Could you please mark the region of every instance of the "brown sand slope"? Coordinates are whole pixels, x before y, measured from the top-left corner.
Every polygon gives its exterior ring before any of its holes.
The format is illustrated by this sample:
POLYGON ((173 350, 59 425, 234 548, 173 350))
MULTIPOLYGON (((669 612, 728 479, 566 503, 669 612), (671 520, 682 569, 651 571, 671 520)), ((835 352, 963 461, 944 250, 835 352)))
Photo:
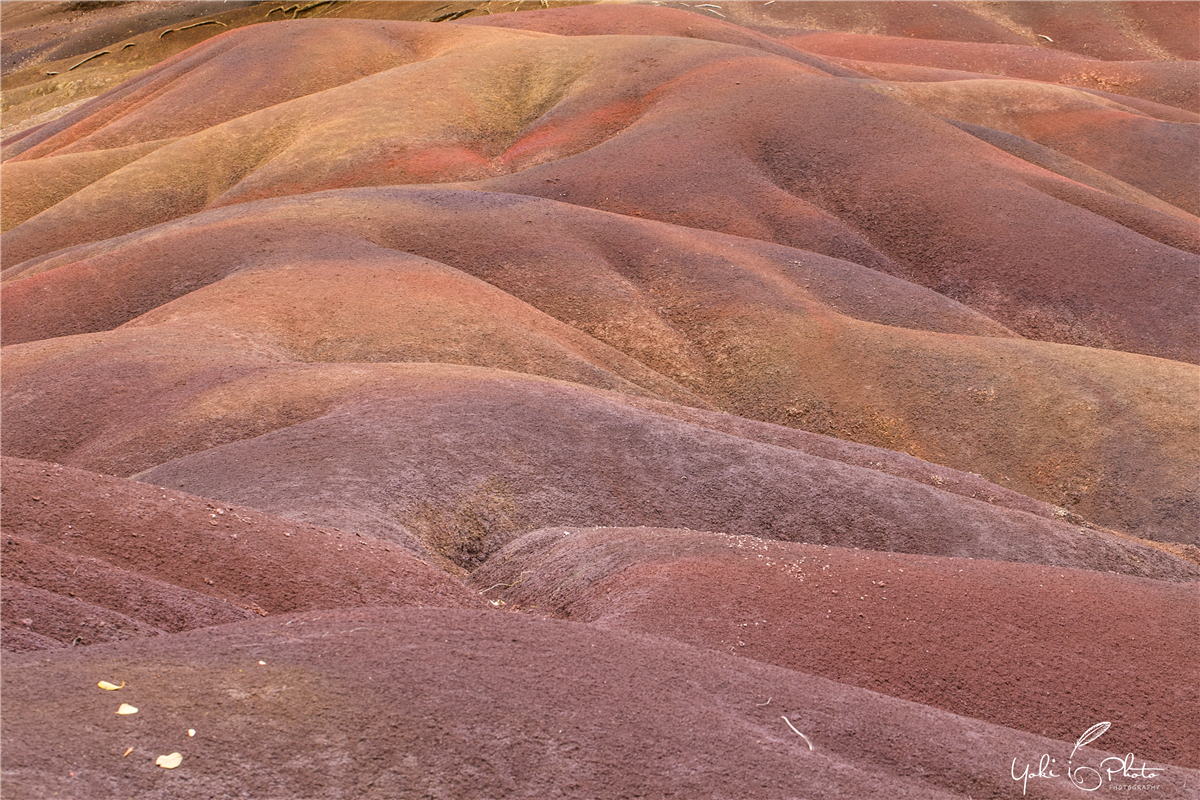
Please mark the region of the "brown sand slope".
POLYGON ((939 116, 986 126, 1007 132, 1047 147, 1121 181, 1138 188, 1194 215, 1199 211, 1195 188, 1200 180, 1200 167, 1195 159, 1180 158, 1181 153, 1200 151, 1200 116, 1185 122, 1158 118, 1121 104, 1119 96, 1090 94, 1062 86, 1016 81, 980 80, 898 84, 898 92, 885 92, 939 116))
MULTIPOLYGON (((18 421, 5 440, 11 451, 39 454, 45 458, 127 475, 169 460, 320 417, 343 400, 387 384, 431 372, 422 365, 264 365, 262 355, 232 337, 208 336, 191 326, 147 340, 135 331, 98 342, 92 337, 70 337, 8 351, 12 391, 7 399, 10 418, 18 421), (22 364, 47 366, 39 383, 22 364)), ((733 416, 625 395, 607 398, 677 420, 755 442, 782 447, 916 481, 948 492, 1049 518, 1074 519, 1078 517, 970 474, 936 466, 905 454, 733 416)), ((486 382, 502 377, 476 371, 467 375, 486 382)), ((453 370, 434 369, 432 373, 453 376, 453 370)))
POLYGON ((168 462, 139 476, 142 480, 327 524, 343 514, 362 521, 363 532, 389 539, 398 523, 453 551, 455 560, 473 568, 516 534, 548 524, 678 526, 873 549, 1018 560, 1169 577, 1195 576, 1189 564, 1103 533, 940 491, 936 488, 681 422, 581 388, 502 373, 420 366, 397 374, 395 380, 343 401, 318 418, 168 462))
MULTIPOLYGON (((29 589, 6 585, 3 619, 6 634, 15 626, 66 643, 92 644, 131 626, 138 633, 185 630, 265 614, 366 605, 483 606, 482 601, 459 582, 399 546, 332 529, 321 529, 244 507, 236 507, 135 482, 44 463, 3 458, 3 577, 29 589), (100 609, 131 623, 100 626, 85 624, 100 609), (22 599, 31 593, 54 594, 54 604, 22 599)), ((425 551, 414 538, 395 537, 419 552, 425 551)))
POLYGON ((160 64, 104 96, 102 102, 77 111, 15 142, 5 157, 27 160, 49 154, 105 150, 142 142, 186 136, 282 102, 327 90, 392 68, 433 58, 465 37, 458 27, 393 23, 385 27, 364 21, 331 24, 280 24, 240 31, 233 36, 218 36, 160 64), (271 65, 295 60, 295 67, 272 70, 271 65), (293 59, 301 51, 305 59, 293 59))
POLYGON ((655 634, 832 679, 1053 738, 1067 738, 1101 719, 1113 722, 1106 746, 1192 767, 1200 763, 1200 733, 1192 723, 1200 676, 1200 601, 1193 585, 1170 584, 1079 570, 974 560, 878 553, 689 531, 555 528, 532 533, 510 544, 471 576, 475 587, 513 607, 621 630, 655 634))
MULTIPOLYGON (((507 12, 543 7, 543 0, 510 0, 501 7, 493 1, 480 5, 469 0, 410 0, 402 3, 389 0, 329 0, 287 5, 249 0, 155 0, 151 2, 46 2, 30 0, 4 6, 1 37, 4 119, 2 136, 12 143, 55 127, 61 117, 97 96, 156 65, 231 29, 295 19, 352 18, 435 22, 477 13, 507 12)), ((302 65, 273 63, 266 68, 252 67, 263 81, 302 65)), ((545 0, 546 5, 567 6, 593 0, 545 0)), ((341 52, 342 59, 353 60, 357 54, 352 49, 341 52)))
MULTIPOLYGON (((220 384, 241 381, 267 361, 440 361, 519 371, 721 410, 918 455, 1069 509, 1095 522, 1152 538, 1194 542, 1195 367, 1161 359, 1020 340, 989 319, 943 296, 862 266, 776 245, 583 209, 565 203, 489 193, 400 188, 336 192, 209 211, 139 234, 68 251, 12 272, 3 294, 6 410, 19 424, 6 439, 6 453, 128 475, 196 449, 181 432, 189 427, 212 445, 213 413, 197 418, 179 407, 220 384), (176 434, 149 430, 159 414, 128 405, 132 393, 172 416, 176 434), (19 342, 115 328, 112 334, 15 346, 19 342)), ((271 402, 254 404, 267 418, 250 436, 274 428, 271 402)))
MULTIPOLYGON (((5 444, 13 452, 32 451, 44 458, 127 474, 231 442, 238 442, 322 417, 357 397, 380 398, 392 391, 424 390, 436 406, 439 391, 450 401, 461 388, 484 395, 497 385, 510 392, 541 389, 540 384, 489 371, 465 371, 425 365, 377 365, 265 366, 249 358, 237 363, 222 357, 230 354, 186 329, 181 336, 140 343, 132 336, 110 346, 49 354, 34 364, 71 362, 60 379, 39 384, 32 379, 14 379, 9 412, 18 422, 5 444), (112 369, 122 380, 112 383, 106 372, 112 369), (107 366, 96 369, 96 358, 107 366), (435 381, 422 389, 427 377, 435 381)), ((617 395, 591 396, 580 388, 558 392, 570 406, 610 408, 617 416, 640 409, 669 423, 682 423, 680 430, 712 431, 753 443, 788 449, 919 483, 955 495, 1046 518, 1081 520, 1068 512, 1031 499, 967 473, 958 472, 894 452, 680 406, 617 395)), ((339 513, 356 525, 390 528, 394 522, 389 514, 374 515, 360 505, 339 503, 339 513)), ((550 442, 550 450, 569 458, 569 449, 550 442)), ((57 344, 77 345, 80 338, 57 340, 57 344)))
MULTIPOLYGON (((1108 202, 1072 204, 1081 188, 1047 188, 1061 180, 924 115, 911 117, 886 101, 867 100, 868 90, 821 76, 784 77, 796 68, 772 62, 779 74, 729 62, 675 84, 672 95, 621 135, 579 155, 479 184, 492 189, 553 197, 629 215, 645 215, 690 226, 725 231, 828 253, 908 278, 981 310, 1019 333, 1036 338, 1105 346, 1194 361, 1186 333, 1165 331, 1194 312, 1180 308, 1177 315, 1164 297, 1150 301, 1151 284, 1133 288, 1126 268, 1133 264, 1182 288, 1195 280, 1194 254, 1153 242, 1103 216, 1108 202), (826 247, 809 233, 812 215, 835 217, 888 259, 826 247), (702 151, 726 154, 710 163, 696 160, 695 151, 673 145, 683 139, 702 151), (685 121, 696 130, 676 137, 659 132, 685 121), (1133 343, 1137 339, 1177 342, 1164 348, 1133 343), (1111 298, 1120 295, 1134 303, 1119 312, 1111 298), (769 100, 781 111, 765 115, 757 109, 769 100), (911 202, 914 183, 923 187, 920 202, 911 202), (739 119, 735 130, 713 121, 739 119), (654 182, 630 180, 633 175, 654 175, 654 182), (1117 253, 1134 259, 1117 266, 1117 253)), ((1148 233, 1177 225, 1168 218, 1141 227, 1148 233)), ((1182 245, 1182 229, 1171 240, 1182 245)))
MULTIPOLYGON (((74 242, 90 241, 211 207, 271 196, 347 186, 475 180, 474 186, 552 197, 625 214, 647 216, 809 248, 887 270, 967 302, 1022 333, 1051 340, 1103 345, 1187 360, 1197 359, 1192 306, 1180 299, 1194 290, 1196 258, 1107 219, 1100 201, 1079 206, 1061 198, 1077 190, 1046 172, 988 146, 939 119, 791 58, 750 47, 673 36, 558 36, 478 26, 347 21, 283 23, 229 31, 203 45, 223 56, 206 60, 173 79, 171 92, 204 96, 174 128, 149 103, 127 110, 121 97, 109 95, 64 129, 9 162, 158 140, 177 134, 183 137, 130 163, 11 230, 4 256, 7 266, 74 242), (313 31, 353 38, 383 36, 417 60, 295 99, 281 88, 262 90, 274 105, 246 114, 237 97, 205 91, 221 75, 244 81, 241 63, 261 51, 298 54, 313 31), (401 88, 424 98, 419 108, 388 102, 401 88), (182 136, 202 121, 213 126, 182 136)), ((1118 141, 1099 135, 1093 149, 1152 141, 1163 159, 1185 160, 1192 151, 1191 126, 1173 139, 1152 126, 1118 141)), ((1153 209, 1143 209, 1144 232, 1184 224, 1153 209)), ((176 67, 169 61, 138 79, 149 84, 176 67)))
POLYGON ((152 3, 122 2, 22 2, 5 4, 0 35, 5 139, 26 135, 169 56, 198 43, 211 34, 262 16, 247 7, 255 3, 219 0, 168 0, 152 3))
POLYGON ((1068 4, 1048 2, 941 3, 898 3, 876 0, 848 3, 837 0, 816 0, 802 3, 736 3, 724 5, 720 11, 727 20, 780 36, 805 31, 834 31, 950 42, 1017 44, 1114 61, 1200 59, 1200 43, 1189 21, 1200 15, 1200 4, 1193 2, 1076 2, 1068 4))
MULTIPOLYGON (((1018 45, 949 42, 849 33, 824 33, 784 37, 787 43, 798 49, 818 55, 887 64, 901 64, 1006 76, 1110 91, 1200 113, 1200 88, 1196 85, 1200 64, 1193 60, 1115 61, 1018 45)), ((1186 14, 1181 3, 1178 14, 1186 14)))
POLYGON ((1200 224, 1195 153, 1200 142, 1200 3, 661 3, 333 2, 298 3, 0 3, 0 146, 1 646, 4 651, 3 797, 1046 797, 1149 783, 1162 798, 1200 792, 1196 740, 1200 395, 1200 224), (1063 763, 1085 767, 1083 787, 1062 778, 1063 763), (1090 728, 1103 751, 1071 749, 1090 728), (184 755, 175 771, 153 765, 172 750, 184 755))
MULTIPOLYGON (((694 649, 665 639, 612 632, 566 622, 493 612, 402 608, 309 613, 78 650, 46 663, 30 655, 5 659, 6 729, 16 725, 26 734, 4 748, 8 787, 31 796, 56 793, 164 798, 186 791, 222 796, 389 797, 630 797, 635 796, 900 798, 1009 797, 1023 788, 1010 774, 1048 753, 1097 766, 1111 753, 1089 747, 1072 755, 1070 745, 725 654, 694 649), (183 757, 178 770, 157 769, 153 759, 175 751, 183 757), (137 706, 138 714, 122 718, 112 713, 121 701, 137 706), (127 683, 111 694, 95 688, 98 679, 127 683), (812 749, 784 723, 783 716, 812 743, 812 749)), ((1173 766, 1154 773, 1161 797, 1184 798, 1197 788, 1197 771, 1173 766)), ((1061 778, 1028 780, 1026 796, 1049 798, 1074 790, 1061 778)))
MULTIPOLYGON (((0 579, 0 635, 5 656, 12 652, 53 649, 79 645, 87 645, 162 634, 164 629, 112 609, 109 604, 95 604, 72 595, 77 586, 84 595, 103 594, 114 587, 119 595, 149 591, 160 600, 160 604, 181 606, 193 599, 185 594, 158 586, 128 575, 116 575, 107 569, 97 582, 95 572, 86 572, 81 579, 75 569, 69 569, 71 590, 60 593, 34 586, 20 580, 0 579)), ((223 608, 202 600, 188 614, 198 627, 251 618, 253 613, 241 613, 234 607, 223 608)), ((22 542, 9 539, 4 554, 7 561, 24 557, 17 554, 22 542)), ((60 569, 78 566, 62 564, 42 564, 51 568, 59 567, 59 576, 68 576, 60 569)), ((32 575, 34 582, 47 582, 44 575, 32 575)))
POLYGON ((237 220, 233 243, 221 261, 212 260, 212 249, 185 254, 178 249, 198 240, 214 245, 213 228, 192 229, 163 248, 161 240, 152 247, 77 264, 15 285, 7 295, 11 339, 45 340, 59 334, 108 329, 133 318, 144 309, 153 309, 111 336, 92 337, 93 342, 131 337, 158 339, 189 329, 201 338, 219 331, 227 339, 240 340, 244 355, 303 362, 462 362, 539 374, 703 405, 702 399, 634 359, 484 281, 445 265, 374 244, 358 236, 339 236, 332 243, 327 232, 295 227, 264 264, 251 249, 261 238, 261 221, 237 220), (55 323, 33 306, 44 298, 66 311, 55 323), (148 249, 179 258, 142 260, 148 249), (120 281, 105 273, 110 265, 125 273, 120 281), (107 291, 95 282, 97 276, 111 288, 107 291), (212 309, 221 308, 214 325, 212 309))
POLYGON ((104 150, 91 151, 10 164, 2 168, 5 190, 0 198, 4 204, 0 208, 3 229, 7 230, 47 209, 117 169, 168 143, 169 139, 104 150))

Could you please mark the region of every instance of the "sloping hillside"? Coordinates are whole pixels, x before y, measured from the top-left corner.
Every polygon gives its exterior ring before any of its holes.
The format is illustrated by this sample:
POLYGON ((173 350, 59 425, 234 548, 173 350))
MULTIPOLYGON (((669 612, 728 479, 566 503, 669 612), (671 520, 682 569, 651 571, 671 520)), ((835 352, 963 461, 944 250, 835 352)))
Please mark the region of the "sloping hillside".
POLYGON ((0 362, 4 797, 596 797, 1047 798, 1145 783, 1164 799, 1200 792, 1195 716, 1200 680, 1200 497, 1200 25, 1200 3, 750 2, 339 2, 5 3, 0 10, 4 116, 0 146, 0 362))

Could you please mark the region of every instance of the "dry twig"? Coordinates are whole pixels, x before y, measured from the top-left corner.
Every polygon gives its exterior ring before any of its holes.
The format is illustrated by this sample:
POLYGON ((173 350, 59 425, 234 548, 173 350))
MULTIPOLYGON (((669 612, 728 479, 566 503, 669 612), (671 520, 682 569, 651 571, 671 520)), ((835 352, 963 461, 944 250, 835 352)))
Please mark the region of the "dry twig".
POLYGON ((169 33, 182 31, 201 26, 211 24, 216 24, 224 27, 228 27, 225 23, 215 20, 206 20, 178 28, 174 28, 168 29, 162 32, 159 37, 160 39, 169 33))
POLYGON ((807 744, 811 752, 815 750, 812 743, 806 735, 802 733, 790 722, 786 716, 781 717, 791 730, 801 737, 807 744))
POLYGON ((93 59, 97 58, 110 52, 106 50, 89 56, 81 61, 70 67, 67 71, 70 71, 93 59))

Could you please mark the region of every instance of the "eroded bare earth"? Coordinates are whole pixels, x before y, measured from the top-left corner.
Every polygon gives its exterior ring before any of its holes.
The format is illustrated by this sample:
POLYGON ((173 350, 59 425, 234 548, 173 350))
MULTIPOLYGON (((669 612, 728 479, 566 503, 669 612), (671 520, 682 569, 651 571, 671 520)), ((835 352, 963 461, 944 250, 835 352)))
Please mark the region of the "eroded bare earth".
POLYGON ((782 2, 655 3, 339 2, 4 3, 0 11, 3 77, 0 165, 2 408, 0 647, 3 651, 2 797, 530 797, 979 798, 1099 796, 1195 797, 1200 790, 1200 514, 1195 469, 1200 460, 1200 3, 782 2))

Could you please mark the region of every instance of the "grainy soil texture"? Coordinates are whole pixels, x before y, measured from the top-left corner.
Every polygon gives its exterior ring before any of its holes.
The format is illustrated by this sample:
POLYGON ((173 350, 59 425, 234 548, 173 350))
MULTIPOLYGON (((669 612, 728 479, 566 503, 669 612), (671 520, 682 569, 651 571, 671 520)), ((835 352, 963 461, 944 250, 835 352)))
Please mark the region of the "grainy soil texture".
POLYGON ((1200 798, 1200 2, 563 2, 552 0, 134 2, 0 3, 0 799, 774 798, 804 800, 1200 798))

